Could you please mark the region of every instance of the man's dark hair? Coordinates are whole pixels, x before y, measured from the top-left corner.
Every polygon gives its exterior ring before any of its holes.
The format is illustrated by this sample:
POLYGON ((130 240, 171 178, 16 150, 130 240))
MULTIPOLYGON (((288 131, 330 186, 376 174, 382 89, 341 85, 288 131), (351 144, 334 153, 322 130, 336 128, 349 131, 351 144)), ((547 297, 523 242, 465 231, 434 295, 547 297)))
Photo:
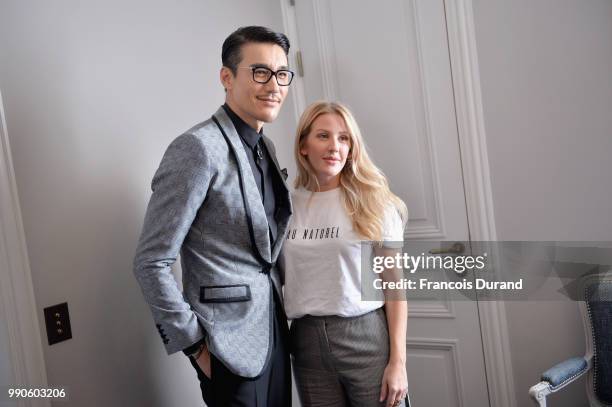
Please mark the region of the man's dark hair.
POLYGON ((235 76, 238 64, 242 61, 241 47, 245 44, 250 42, 263 43, 270 43, 278 45, 283 49, 287 56, 290 46, 288 38, 282 33, 275 32, 268 28, 260 26, 248 26, 239 28, 227 37, 224 42, 222 48, 222 61, 223 65, 231 70, 235 76))

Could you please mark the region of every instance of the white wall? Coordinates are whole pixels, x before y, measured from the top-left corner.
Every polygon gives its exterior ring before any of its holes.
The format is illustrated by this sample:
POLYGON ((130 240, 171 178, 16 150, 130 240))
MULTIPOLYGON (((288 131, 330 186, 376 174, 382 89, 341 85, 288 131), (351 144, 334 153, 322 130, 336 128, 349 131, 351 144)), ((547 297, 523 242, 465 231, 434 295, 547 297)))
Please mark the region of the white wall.
MULTIPOLYGON (((168 143, 186 129, 207 118, 223 103, 224 94, 218 80, 222 40, 240 25, 260 24, 283 30, 278 0, 251 1, 237 0, 95 2, 3 0, 0 4, 0 85, 3 95, 35 292, 40 315, 43 307, 68 301, 74 339, 49 347, 43 338, 49 385, 69 387, 71 406, 193 406, 202 404, 196 374, 182 354, 167 357, 131 270, 132 259, 150 190, 150 181, 168 143)), ((293 112, 289 98, 279 120, 264 130, 276 141, 280 162, 289 163, 294 123, 293 112)), ((41 318, 41 332, 46 332, 41 318)))
MULTIPOLYGON (((612 240, 612 218, 609 210, 612 199, 612 159, 612 80, 612 3, 608 0, 474 0, 475 21, 496 221, 499 240, 612 240)), ((566 301, 544 302, 506 302, 518 406, 528 406, 527 388, 538 382, 540 373, 566 358, 584 354, 584 335, 576 303, 566 301)), ((586 405, 584 380, 551 397, 551 406, 586 405)))

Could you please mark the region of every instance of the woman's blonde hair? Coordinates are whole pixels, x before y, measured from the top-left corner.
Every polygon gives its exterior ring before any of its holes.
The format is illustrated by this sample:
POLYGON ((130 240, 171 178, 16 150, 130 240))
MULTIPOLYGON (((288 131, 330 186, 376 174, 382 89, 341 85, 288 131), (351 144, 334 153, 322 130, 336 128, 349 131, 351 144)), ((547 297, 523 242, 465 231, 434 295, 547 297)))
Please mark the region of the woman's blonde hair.
POLYGON ((347 107, 337 102, 317 101, 306 108, 301 117, 298 124, 294 151, 298 172, 294 187, 302 187, 312 191, 319 191, 320 187, 314 171, 307 159, 300 152, 315 120, 323 114, 336 114, 343 118, 349 132, 351 141, 346 163, 340 174, 340 186, 343 203, 352 221, 353 229, 366 239, 376 241, 382 240, 384 217, 390 203, 397 209, 404 225, 408 216, 406 206, 402 200, 390 191, 387 180, 382 171, 373 164, 367 152, 358 126, 355 119, 347 107))

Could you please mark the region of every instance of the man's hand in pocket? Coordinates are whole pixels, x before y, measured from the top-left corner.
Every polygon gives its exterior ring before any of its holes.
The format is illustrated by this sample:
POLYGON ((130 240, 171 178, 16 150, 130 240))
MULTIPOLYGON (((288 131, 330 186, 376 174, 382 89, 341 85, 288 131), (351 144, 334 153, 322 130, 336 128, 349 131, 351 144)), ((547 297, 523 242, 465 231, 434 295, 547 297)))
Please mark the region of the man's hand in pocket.
POLYGON ((206 345, 204 344, 202 348, 199 356, 196 360, 196 362, 200 368, 207 378, 211 379, 211 357, 206 345))

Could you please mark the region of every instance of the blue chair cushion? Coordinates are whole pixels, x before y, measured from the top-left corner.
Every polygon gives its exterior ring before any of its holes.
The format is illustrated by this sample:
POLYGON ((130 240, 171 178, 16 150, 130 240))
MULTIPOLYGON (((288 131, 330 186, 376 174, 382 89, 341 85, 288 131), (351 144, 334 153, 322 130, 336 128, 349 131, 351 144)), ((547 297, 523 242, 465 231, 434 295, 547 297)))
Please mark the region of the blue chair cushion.
POLYGON ((582 357, 574 357, 558 364, 543 373, 541 379, 550 383, 552 389, 559 387, 588 369, 588 362, 582 357))

